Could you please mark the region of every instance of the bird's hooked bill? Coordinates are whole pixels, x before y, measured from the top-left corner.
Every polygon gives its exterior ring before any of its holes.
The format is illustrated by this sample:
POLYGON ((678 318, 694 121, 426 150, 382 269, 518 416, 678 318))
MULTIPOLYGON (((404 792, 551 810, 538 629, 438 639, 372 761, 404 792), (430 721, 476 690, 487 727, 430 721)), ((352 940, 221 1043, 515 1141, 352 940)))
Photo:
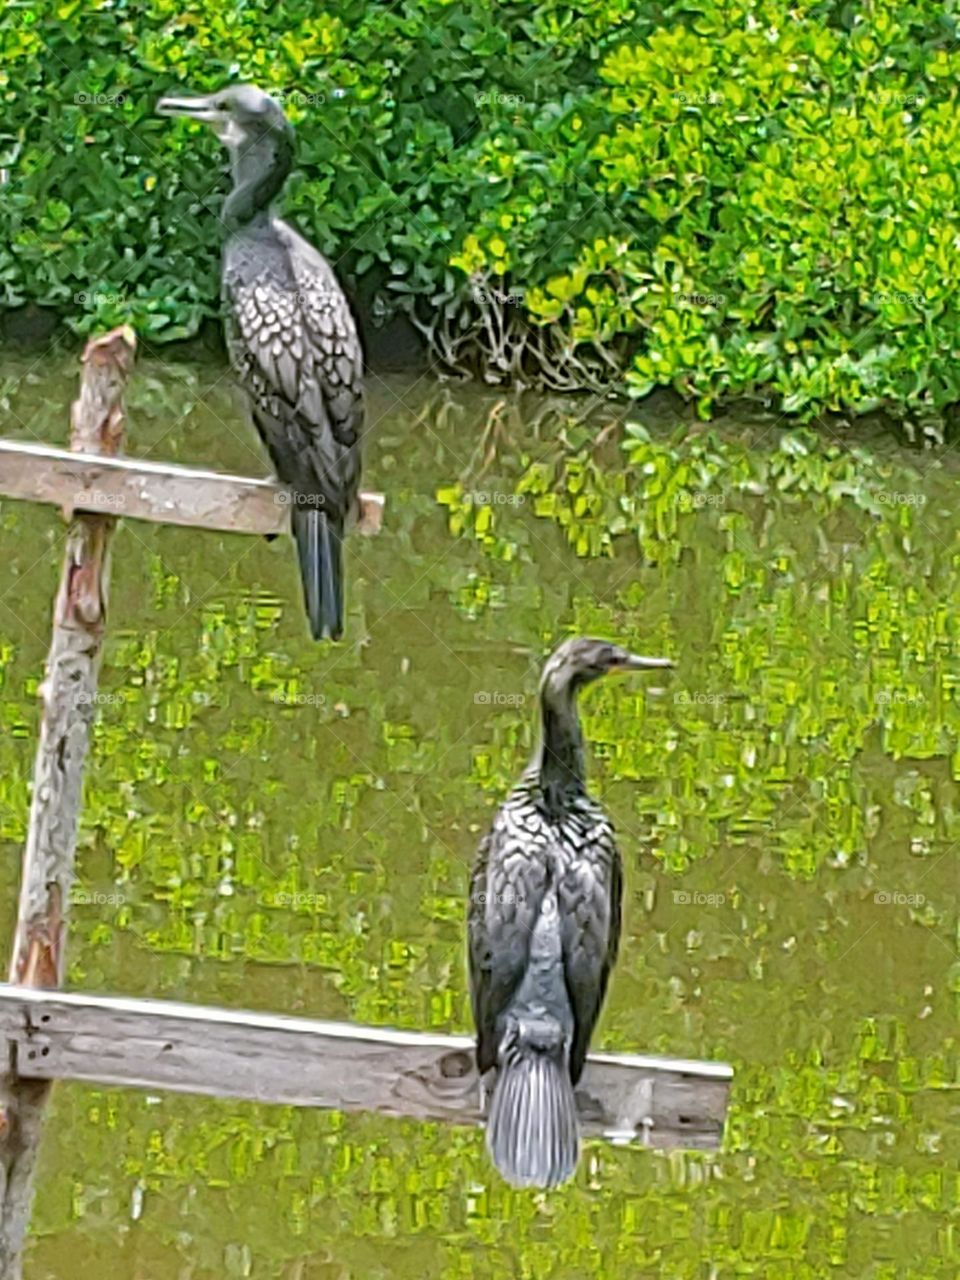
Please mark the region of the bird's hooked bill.
POLYGON ((212 96, 202 96, 180 97, 169 96, 160 99, 156 107, 156 113, 161 115, 178 116, 183 116, 209 123, 216 122, 222 118, 223 114, 215 105, 212 96))
POLYGON ((628 671, 673 668, 675 664, 672 660, 667 658, 651 657, 629 653, 626 653, 622 659, 616 663, 614 670, 628 671))

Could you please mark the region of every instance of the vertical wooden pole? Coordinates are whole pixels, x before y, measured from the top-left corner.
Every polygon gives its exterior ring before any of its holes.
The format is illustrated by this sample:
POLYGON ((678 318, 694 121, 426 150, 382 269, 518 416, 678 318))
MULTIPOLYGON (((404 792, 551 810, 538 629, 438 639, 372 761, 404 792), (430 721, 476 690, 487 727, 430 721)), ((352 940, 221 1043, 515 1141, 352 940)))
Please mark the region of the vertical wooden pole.
MULTIPOLYGON (((94 712, 105 622, 110 540, 119 513, 82 513, 73 518, 67 538, 63 572, 54 611, 52 639, 41 694, 43 705, 10 977, 10 982, 53 989, 62 984, 65 967, 65 924, 74 871, 83 776, 94 712)), ((30 1213, 32 1176, 50 1084, 18 1078, 13 1046, 0 1083, 0 1280, 20 1280, 22 1246, 30 1213)), ((136 348, 133 331, 123 327, 88 342, 84 355, 80 394, 71 411, 71 449, 79 453, 117 455, 123 440, 123 395, 136 348)), ((74 505, 83 508, 84 494, 78 493, 74 505)))

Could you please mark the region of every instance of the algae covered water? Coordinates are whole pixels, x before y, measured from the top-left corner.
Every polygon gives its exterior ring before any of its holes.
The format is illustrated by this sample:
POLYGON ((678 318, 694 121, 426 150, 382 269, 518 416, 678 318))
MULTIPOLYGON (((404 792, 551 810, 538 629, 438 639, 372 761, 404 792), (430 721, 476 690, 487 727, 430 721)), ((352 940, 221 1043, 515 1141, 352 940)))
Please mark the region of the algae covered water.
MULTIPOLYGON (((27 1273, 34 1280, 109 1274, 117 1280, 578 1277, 953 1277, 956 1273, 957 897, 960 609, 957 469, 952 453, 903 451, 881 436, 849 441, 769 422, 684 424, 670 413, 494 394, 405 378, 373 379, 366 482, 388 494, 382 534, 349 542, 347 642, 333 648, 308 641, 290 543, 124 522, 114 543, 111 613, 85 803, 69 954, 71 987, 440 1031, 470 1029, 462 935, 469 868, 478 837, 531 750, 538 668, 552 645, 572 631, 601 634, 677 660, 671 677, 603 682, 583 698, 593 786, 617 822, 626 871, 625 938, 594 1048, 727 1060, 737 1069, 722 1152, 661 1154, 589 1143, 573 1184, 548 1196, 512 1191, 493 1175, 478 1132, 414 1122, 58 1085, 45 1132, 27 1273)), ((0 832, 9 948, 53 594, 60 570, 63 528, 52 508, 0 503, 0 832)), ((258 475, 268 468, 219 368, 142 362, 131 391, 128 453, 258 475)), ((1 370, 6 436, 63 443, 76 364, 43 372, 11 359, 1 370)))

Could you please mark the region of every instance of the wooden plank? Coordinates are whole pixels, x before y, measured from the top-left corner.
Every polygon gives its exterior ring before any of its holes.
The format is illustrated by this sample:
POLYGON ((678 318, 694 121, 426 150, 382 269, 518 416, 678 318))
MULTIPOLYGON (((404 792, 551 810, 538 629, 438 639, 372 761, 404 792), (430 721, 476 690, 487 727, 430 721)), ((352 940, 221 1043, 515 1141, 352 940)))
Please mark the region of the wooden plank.
MULTIPOLYGON (((289 490, 276 482, 137 459, 97 456, 86 450, 80 452, 0 439, 0 496, 52 504, 67 510, 83 510, 156 522, 225 531, 266 535, 289 532, 289 490)), ((384 495, 364 491, 360 496, 360 529, 365 532, 378 532, 384 495)))
MULTIPOLYGON (((106 616, 110 540, 116 523, 114 513, 79 514, 68 531, 63 572, 54 611, 52 640, 40 693, 43 703, 10 977, 11 981, 41 988, 61 985, 65 968, 65 922, 73 880, 83 775, 93 717, 106 616)), ((15 1280, 21 1275, 21 1250, 30 1211, 32 1178, 49 1084, 19 1077, 14 1068, 0 1080, 0 1277, 15 1280)), ((80 452, 114 454, 121 449, 123 434, 123 395, 136 348, 133 332, 123 327, 86 344, 80 394, 71 411, 71 445, 80 452)))
MULTIPOLYGON (((480 1125, 481 1095, 469 1038, 431 1035, 157 1001, 54 992, 35 992, 0 984, 0 1033, 14 1048, 17 1071, 23 1076, 202 1094, 297 1106, 376 1112, 390 1116, 480 1125)), ((732 1072, 727 1065, 666 1058, 591 1054, 576 1096, 585 1133, 655 1147, 717 1148, 721 1139, 732 1072)))

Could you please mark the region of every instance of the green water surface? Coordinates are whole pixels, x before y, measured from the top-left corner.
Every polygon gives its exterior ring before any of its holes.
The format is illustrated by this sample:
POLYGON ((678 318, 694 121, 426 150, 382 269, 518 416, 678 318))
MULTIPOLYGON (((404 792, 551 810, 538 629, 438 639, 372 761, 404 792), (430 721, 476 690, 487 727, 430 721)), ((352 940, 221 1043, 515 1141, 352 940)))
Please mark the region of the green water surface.
MULTIPOLYGON (((297 1280, 793 1277, 958 1277, 957 851, 960 846, 960 550, 956 458, 903 450, 885 438, 799 434, 772 422, 686 427, 673 415, 495 395, 406 378, 372 379, 367 482, 388 494, 383 533, 350 541, 347 641, 334 647, 308 641, 291 544, 125 521, 115 539, 111 613, 79 848, 80 881, 71 914, 70 986, 444 1032, 469 1030, 462 921, 473 848, 532 747, 537 670, 552 645, 572 631, 601 634, 677 660, 671 677, 604 681, 583 698, 593 786, 618 824, 626 871, 625 940, 594 1047, 728 1060, 736 1071, 722 1152, 665 1154, 589 1143, 574 1182, 549 1195, 509 1190, 490 1170, 479 1131, 378 1118, 59 1085, 47 1123, 27 1267, 28 1279, 297 1280)), ((64 533, 55 510, 3 500, 0 507, 0 828, 4 945, 9 949, 38 721, 38 697, 64 533)), ((131 391, 128 453, 255 474, 268 470, 221 369, 143 362, 131 391)), ((41 368, 22 358, 0 365, 4 436, 63 443, 76 362, 41 368)))

